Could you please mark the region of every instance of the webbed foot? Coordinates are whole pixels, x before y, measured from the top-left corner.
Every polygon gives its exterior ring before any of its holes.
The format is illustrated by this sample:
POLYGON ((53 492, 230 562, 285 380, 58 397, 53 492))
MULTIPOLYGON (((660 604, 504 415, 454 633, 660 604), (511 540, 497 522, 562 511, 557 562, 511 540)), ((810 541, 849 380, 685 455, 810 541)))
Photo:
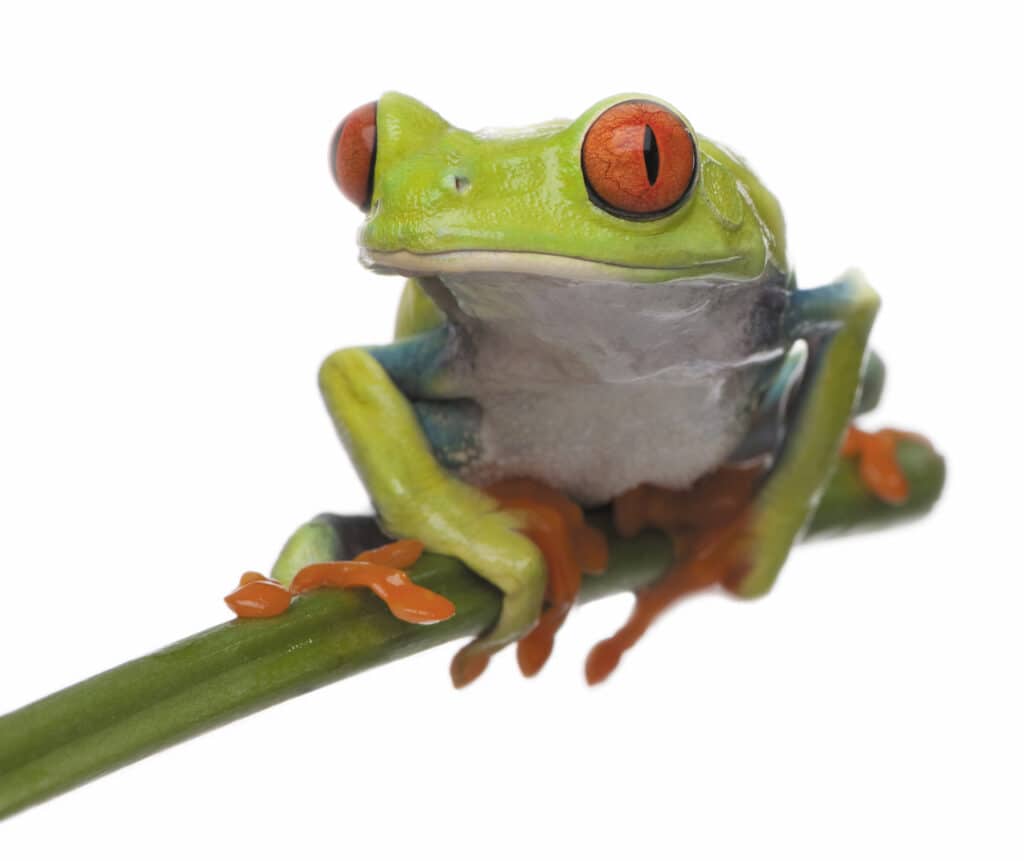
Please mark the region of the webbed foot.
POLYGON ((456 609, 449 599, 413 583, 403 569, 411 567, 423 552, 423 546, 419 541, 402 540, 360 553, 351 561, 314 562, 298 571, 289 586, 254 572, 244 573, 238 588, 225 598, 225 602, 241 618, 263 618, 279 615, 287 610, 293 596, 322 587, 346 588, 367 587, 383 600, 395 617, 414 624, 429 624, 450 618, 456 609))
POLYGON ((745 467, 727 467, 705 477, 686 491, 670 491, 645 484, 615 500, 614 513, 617 532, 629 538, 644 529, 653 527, 667 533, 673 541, 675 563, 657 582, 636 592, 633 611, 624 626, 611 637, 597 644, 586 659, 585 673, 588 684, 596 684, 606 679, 617 666, 625 652, 635 644, 663 612, 683 597, 716 585, 730 588, 749 570, 751 559, 750 504, 757 481, 764 473, 762 464, 745 467))
POLYGON ((517 643, 517 660, 523 675, 529 677, 536 675, 544 665, 552 652, 555 636, 576 600, 583 573, 598 574, 606 569, 608 561, 607 541, 601 532, 585 523, 581 508, 565 496, 540 482, 529 479, 508 479, 489 486, 487 492, 499 501, 504 509, 520 512, 524 517, 523 533, 537 545, 544 557, 547 571, 545 606, 536 626, 517 643))
POLYGON ((909 497, 910 487, 897 458, 897 445, 902 440, 912 440, 927 444, 927 439, 917 434, 888 428, 873 432, 865 432, 851 424, 847 429, 840 451, 841 458, 856 459, 861 482, 879 499, 893 505, 905 503, 909 497))

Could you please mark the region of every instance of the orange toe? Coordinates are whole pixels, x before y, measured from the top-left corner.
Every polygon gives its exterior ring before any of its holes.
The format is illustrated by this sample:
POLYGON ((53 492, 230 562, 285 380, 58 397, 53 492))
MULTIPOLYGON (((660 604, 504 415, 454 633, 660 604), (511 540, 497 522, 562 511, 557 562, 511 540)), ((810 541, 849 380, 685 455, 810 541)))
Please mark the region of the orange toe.
POLYGON ((650 485, 643 485, 615 499, 613 514, 617 531, 628 538, 647 528, 662 530, 672 539, 674 562, 655 583, 636 592, 633 610, 627 621, 616 633, 594 646, 586 661, 585 671, 588 684, 596 684, 606 679, 617 667, 626 651, 636 644, 656 620, 670 607, 684 597, 717 585, 733 589, 749 569, 750 549, 749 523, 750 503, 765 469, 763 462, 729 466, 701 478, 687 490, 670 490, 650 485))
POLYGON ((682 598, 716 585, 728 586, 748 569, 749 537, 746 530, 747 518, 742 515, 725 526, 706 530, 694 536, 673 535, 675 563, 654 584, 636 592, 633 610, 627 622, 612 636, 593 647, 586 661, 585 672, 588 683, 593 685, 605 680, 618 665, 625 652, 637 643, 655 621, 669 608, 682 598))
POLYGON ((591 649, 585 663, 585 679, 589 685, 596 685, 606 680, 617 667, 624 653, 629 646, 623 642, 621 637, 617 635, 598 643, 591 649))
POLYGON ((498 500, 504 509, 522 512, 525 520, 523 531, 540 549, 545 559, 547 574, 545 605, 537 626, 517 644, 517 658, 522 673, 528 677, 538 674, 552 652, 555 637, 576 599, 584 572, 591 574, 599 573, 607 567, 608 551, 606 539, 600 531, 586 524, 581 508, 564 495, 540 482, 529 479, 508 479, 487 487, 487 492, 498 500))
POLYGON ((292 584, 292 591, 300 593, 323 587, 346 588, 367 587, 386 603, 393 615, 404 621, 420 624, 427 624, 445 620, 454 615, 455 607, 449 600, 440 595, 413 583, 402 570, 365 560, 317 563, 306 567, 297 574, 292 584))
POLYGON ((451 663, 450 673, 454 687, 458 689, 465 687, 477 679, 486 669, 489 663, 489 656, 485 654, 468 652, 465 648, 456 654, 451 663))
POLYGON ((356 556, 356 561, 367 562, 399 569, 407 569, 418 561, 424 550, 423 542, 409 539, 402 539, 361 553, 356 556))
POLYGON ((290 605, 292 594, 286 587, 274 580, 269 579, 255 572, 247 572, 242 577, 239 586, 223 600, 239 618, 263 618, 276 616, 285 612, 290 605))
POLYGON ((910 494, 910 486, 896 456, 898 443, 905 439, 924 441, 919 435, 888 428, 875 432, 865 432, 850 424, 840 450, 841 457, 857 460, 859 476, 866 487, 879 499, 893 505, 905 504, 910 494))
POLYGON ((524 677, 532 677, 539 673, 552 653, 556 634, 564 622, 571 607, 571 602, 554 607, 550 607, 543 612, 535 628, 517 643, 517 662, 524 677))

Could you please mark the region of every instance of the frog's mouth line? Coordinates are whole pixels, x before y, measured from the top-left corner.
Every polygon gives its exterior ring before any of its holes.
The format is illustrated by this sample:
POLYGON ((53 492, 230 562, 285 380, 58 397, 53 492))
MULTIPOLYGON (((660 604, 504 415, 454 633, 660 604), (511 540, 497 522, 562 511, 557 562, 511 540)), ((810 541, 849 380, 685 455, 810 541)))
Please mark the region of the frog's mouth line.
POLYGON ((421 253, 406 251, 378 251, 363 247, 360 251, 360 261, 371 270, 387 274, 401 274, 409 277, 488 272, 497 272, 560 278, 575 281, 664 281, 698 276, 704 278, 715 275, 718 268, 732 265, 744 259, 739 254, 679 267, 642 267, 547 253, 475 250, 421 253))

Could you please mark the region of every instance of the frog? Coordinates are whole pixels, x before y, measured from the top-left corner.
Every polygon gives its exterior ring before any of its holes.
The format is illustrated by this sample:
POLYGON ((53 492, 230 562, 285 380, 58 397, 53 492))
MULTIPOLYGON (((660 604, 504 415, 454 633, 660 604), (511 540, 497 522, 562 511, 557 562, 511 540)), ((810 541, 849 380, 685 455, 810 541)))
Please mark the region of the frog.
MULTIPOLYGON (((907 496, 890 435, 860 431, 852 421, 879 403, 886 367, 868 341, 881 299, 858 270, 850 270, 825 286, 799 288, 787 256, 785 222, 779 202, 742 158, 703 135, 669 101, 637 92, 604 98, 575 118, 516 129, 462 130, 413 97, 391 91, 351 112, 340 124, 330 146, 330 167, 339 189, 365 215, 356 238, 360 263, 375 273, 405 278, 391 343, 339 349, 324 360, 318 380, 329 413, 387 536, 456 558, 502 592, 496 624, 460 649, 452 663, 452 679, 459 688, 478 677, 494 654, 511 643, 534 644, 528 675, 542 667, 583 570, 598 575, 607 553, 585 516, 611 506, 623 535, 654 526, 673 534, 677 563, 641 595, 627 624, 590 654, 587 679, 601 682, 650 624, 680 597, 717 583, 746 599, 768 593, 842 457, 860 457, 865 482, 894 506, 907 496)), ((322 516, 297 528, 267 578, 284 587, 338 558, 340 535, 322 516)))

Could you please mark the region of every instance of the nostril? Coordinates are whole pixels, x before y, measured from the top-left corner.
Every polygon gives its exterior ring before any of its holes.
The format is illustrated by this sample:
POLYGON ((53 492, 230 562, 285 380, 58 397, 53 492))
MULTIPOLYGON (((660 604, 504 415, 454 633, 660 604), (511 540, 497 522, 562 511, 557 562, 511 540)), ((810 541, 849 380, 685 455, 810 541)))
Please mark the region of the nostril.
POLYGON ((453 177, 455 190, 460 193, 464 193, 468 191, 471 185, 470 181, 467 177, 458 175, 453 177))

